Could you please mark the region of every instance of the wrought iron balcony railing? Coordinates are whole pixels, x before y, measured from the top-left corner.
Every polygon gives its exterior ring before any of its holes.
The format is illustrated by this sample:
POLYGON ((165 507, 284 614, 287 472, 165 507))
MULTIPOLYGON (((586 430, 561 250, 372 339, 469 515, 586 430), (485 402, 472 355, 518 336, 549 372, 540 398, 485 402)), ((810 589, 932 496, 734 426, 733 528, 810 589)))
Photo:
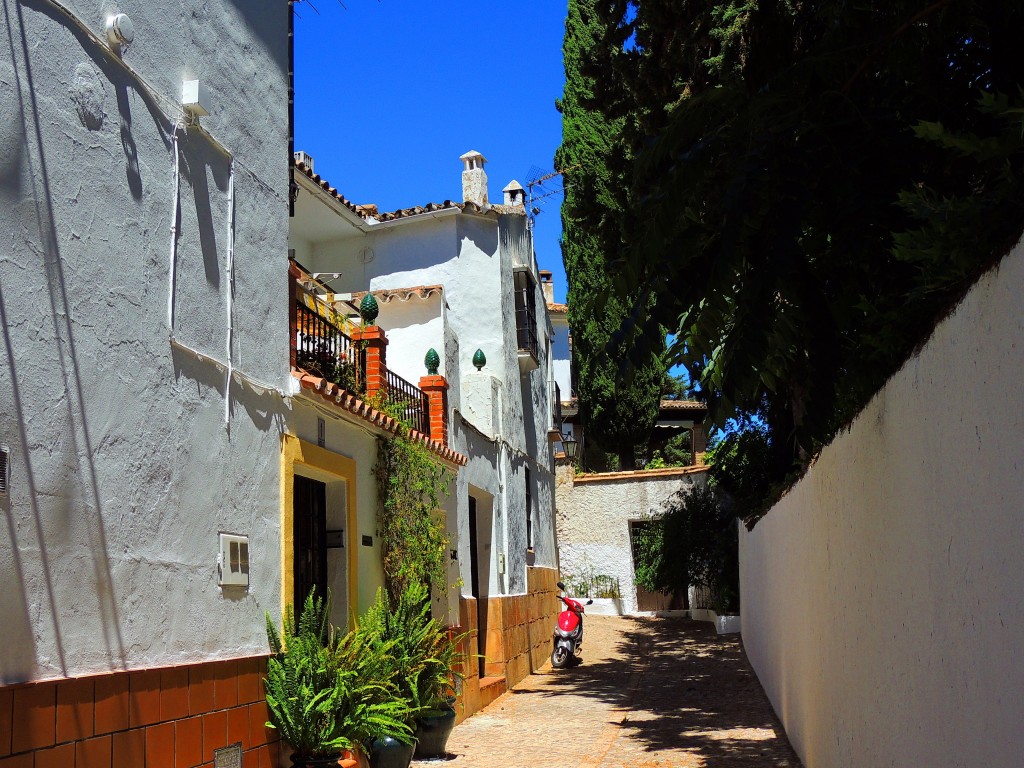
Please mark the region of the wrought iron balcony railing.
POLYGON ((301 300, 297 300, 295 305, 297 327, 296 338, 296 366, 328 380, 357 395, 363 395, 366 391, 366 369, 365 354, 354 341, 337 326, 316 311, 310 308, 301 300))

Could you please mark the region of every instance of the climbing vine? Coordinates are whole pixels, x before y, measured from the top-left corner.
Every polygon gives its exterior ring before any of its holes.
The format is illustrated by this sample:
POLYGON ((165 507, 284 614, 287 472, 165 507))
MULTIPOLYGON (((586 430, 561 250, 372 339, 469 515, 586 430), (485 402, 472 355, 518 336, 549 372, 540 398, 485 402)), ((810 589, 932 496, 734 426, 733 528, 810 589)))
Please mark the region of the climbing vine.
POLYGON ((375 469, 378 491, 378 524, 381 546, 386 590, 393 601, 397 600, 408 585, 417 583, 427 585, 438 591, 446 589, 446 560, 449 544, 443 517, 437 514, 453 480, 452 473, 435 459, 426 447, 408 438, 408 426, 403 426, 396 436, 378 439, 377 463, 375 469))

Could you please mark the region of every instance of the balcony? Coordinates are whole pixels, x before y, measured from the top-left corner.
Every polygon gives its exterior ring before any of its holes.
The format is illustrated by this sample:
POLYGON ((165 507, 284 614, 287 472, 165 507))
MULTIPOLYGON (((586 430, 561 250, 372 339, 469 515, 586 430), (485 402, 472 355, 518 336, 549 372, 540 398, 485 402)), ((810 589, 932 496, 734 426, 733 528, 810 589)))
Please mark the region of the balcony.
POLYGON ((532 273, 524 268, 514 271, 514 289, 517 343, 520 373, 524 374, 539 367, 539 341, 537 327, 536 296, 536 286, 532 273))
POLYGON ((427 393, 387 368, 385 358, 387 340, 383 330, 376 326, 355 325, 332 306, 324 302, 306 287, 315 283, 308 272, 293 261, 289 264, 293 290, 292 367, 332 383, 372 407, 400 420, 411 429, 434 439, 447 442, 443 427, 431 430, 431 405, 427 393))

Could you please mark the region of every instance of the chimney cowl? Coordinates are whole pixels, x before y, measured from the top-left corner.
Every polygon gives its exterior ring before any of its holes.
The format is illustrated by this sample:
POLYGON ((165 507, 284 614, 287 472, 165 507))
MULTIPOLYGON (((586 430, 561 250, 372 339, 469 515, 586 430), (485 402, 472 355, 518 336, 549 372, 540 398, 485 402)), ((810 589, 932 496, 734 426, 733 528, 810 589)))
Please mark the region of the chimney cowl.
POLYGON ((487 177, 484 168, 487 161, 483 155, 475 150, 471 150, 460 157, 464 165, 462 176, 463 202, 471 202, 482 208, 489 206, 487 187, 487 177))
POLYGON ((515 206, 525 206, 525 189, 518 181, 513 179, 503 190, 504 200, 504 205, 515 206))

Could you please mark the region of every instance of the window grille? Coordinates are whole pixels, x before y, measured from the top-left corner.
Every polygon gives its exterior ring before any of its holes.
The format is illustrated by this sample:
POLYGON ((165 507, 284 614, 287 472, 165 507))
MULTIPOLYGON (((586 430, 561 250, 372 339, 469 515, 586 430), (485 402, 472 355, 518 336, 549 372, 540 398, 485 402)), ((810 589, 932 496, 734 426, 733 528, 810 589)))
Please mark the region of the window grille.
POLYGON ((517 270, 514 274, 515 306, 517 337, 517 344, 519 352, 529 352, 535 359, 539 361, 539 348, 537 328, 537 317, 534 279, 532 273, 526 270, 517 270))
POLYGON ((10 448, 6 445, 0 445, 0 496, 6 496, 9 490, 10 472, 10 448))

